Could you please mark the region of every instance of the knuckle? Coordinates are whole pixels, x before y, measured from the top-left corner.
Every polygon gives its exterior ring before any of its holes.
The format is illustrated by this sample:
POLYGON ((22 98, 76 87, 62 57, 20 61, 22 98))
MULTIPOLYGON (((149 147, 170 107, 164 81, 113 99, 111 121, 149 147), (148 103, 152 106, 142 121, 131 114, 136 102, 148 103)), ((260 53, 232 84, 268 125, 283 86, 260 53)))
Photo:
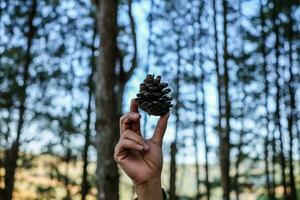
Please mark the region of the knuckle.
POLYGON ((128 137, 131 131, 128 129, 123 132, 123 137, 126 138, 128 137))

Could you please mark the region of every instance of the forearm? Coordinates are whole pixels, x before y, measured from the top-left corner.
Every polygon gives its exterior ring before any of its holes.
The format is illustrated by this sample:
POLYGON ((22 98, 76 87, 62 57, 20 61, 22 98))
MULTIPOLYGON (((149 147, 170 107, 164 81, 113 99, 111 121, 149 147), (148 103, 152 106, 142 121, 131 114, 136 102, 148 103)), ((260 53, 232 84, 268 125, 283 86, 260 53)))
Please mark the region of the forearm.
POLYGON ((135 186, 138 199, 139 200, 154 200, 152 199, 159 200, 163 200, 163 196, 161 184, 161 177, 158 177, 146 183, 137 185, 135 186))

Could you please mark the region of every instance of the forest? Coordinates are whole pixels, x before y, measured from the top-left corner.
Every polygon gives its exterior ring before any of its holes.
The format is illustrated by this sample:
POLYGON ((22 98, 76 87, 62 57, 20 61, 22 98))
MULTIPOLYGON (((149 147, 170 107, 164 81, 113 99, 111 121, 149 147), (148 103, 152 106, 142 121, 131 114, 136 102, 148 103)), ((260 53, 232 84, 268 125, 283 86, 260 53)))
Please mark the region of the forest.
MULTIPOLYGON (((46 200, 50 199, 67 200, 130 200, 136 197, 134 185, 114 160, 115 147, 119 139, 119 118, 129 111, 131 99, 136 98, 140 85, 148 74, 159 75, 170 87, 173 107, 170 112, 170 117, 162 148, 164 159, 162 173, 162 186, 167 192, 170 200, 300 200, 300 0, 73 0, 0 0, 0 200, 46 200)), ((158 118, 140 110, 142 136, 151 139, 158 118)))

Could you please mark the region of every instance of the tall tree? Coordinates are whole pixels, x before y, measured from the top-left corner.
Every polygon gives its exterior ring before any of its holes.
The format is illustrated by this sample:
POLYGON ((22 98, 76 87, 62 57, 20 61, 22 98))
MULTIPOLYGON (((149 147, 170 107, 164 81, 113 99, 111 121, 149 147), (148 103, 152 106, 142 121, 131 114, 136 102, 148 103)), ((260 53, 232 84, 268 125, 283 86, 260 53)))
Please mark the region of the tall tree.
POLYGON ((229 93, 229 79, 228 58, 229 60, 228 51, 228 39, 227 26, 228 22, 227 17, 228 8, 228 4, 227 0, 222 0, 223 12, 223 75, 222 73, 224 84, 224 94, 223 92, 224 98, 224 119, 225 121, 224 132, 221 132, 220 139, 220 156, 221 178, 221 183, 223 190, 223 200, 229 200, 230 198, 231 183, 230 182, 230 127, 231 107, 229 93))
MULTIPOLYGON (((203 131, 203 138, 205 153, 205 179, 204 181, 206 189, 206 196, 207 200, 210 200, 211 193, 210 191, 209 170, 209 166, 208 157, 209 149, 207 135, 207 119, 206 114, 207 116, 206 95, 205 88, 204 88, 206 77, 206 72, 204 69, 204 59, 201 51, 200 50, 198 57, 201 74, 199 78, 199 89, 201 93, 201 107, 202 123, 201 123, 203 131)), ((196 40, 199 44, 199 46, 202 46, 201 39, 201 37, 204 37, 205 35, 203 30, 201 21, 205 7, 205 5, 204 1, 200 1, 198 5, 198 18, 197 20, 199 24, 198 32, 196 37, 197 39, 196 40)), ((200 199, 200 192, 198 192, 197 198, 200 199)))
MULTIPOLYGON (((200 105, 199 100, 199 78, 197 77, 195 77, 194 83, 195 103, 194 107, 195 111, 195 119, 193 125, 193 143, 195 154, 195 173, 196 179, 195 177, 196 183, 196 199, 199 199, 201 194, 200 191, 200 186, 201 182, 200 177, 200 166, 198 154, 199 154, 199 148, 198 144, 199 136, 198 130, 199 122, 200 105)), ((193 62, 193 66, 194 73, 196 70, 197 63, 196 61, 196 54, 194 50, 192 58, 193 62)), ((193 43, 193 47, 192 48, 194 49, 196 44, 196 43, 195 39, 192 43, 193 43)), ((203 63, 199 63, 200 65, 203 63)), ((195 38, 194 36, 193 39, 195 38)))
POLYGON ((119 200, 119 175, 117 166, 113 158, 114 148, 119 137, 118 134, 118 119, 122 112, 122 101, 125 85, 132 75, 137 65, 137 47, 135 27, 132 12, 132 1, 128 0, 128 14, 130 22, 130 27, 134 52, 133 52, 130 68, 126 72, 123 63, 123 56, 117 46, 118 26, 117 20, 118 6, 118 0, 95 0, 96 8, 97 18, 97 25, 100 38, 100 55, 99 55, 96 67, 96 89, 95 93, 96 99, 96 122, 97 138, 96 142, 97 152, 97 186, 98 192, 97 199, 101 200, 106 199, 119 200), (117 67, 117 62, 119 59, 119 70, 117 67))
POLYGON ((269 92, 268 72, 267 65, 267 54, 265 44, 266 39, 265 26, 265 21, 264 6, 262 0, 260 0, 260 22, 261 30, 260 34, 261 40, 260 44, 263 61, 262 62, 264 85, 264 98, 265 118, 265 126, 266 130, 264 155, 265 167, 266 181, 266 185, 268 196, 269 199, 273 200, 274 198, 274 190, 271 191, 271 186, 269 170, 269 141, 269 134, 270 130, 269 126, 270 122, 269 115, 270 117, 269 110, 269 106, 268 102, 269 92))
POLYGON ((294 169, 293 144, 294 134, 294 130, 298 128, 294 126, 296 117, 296 112, 295 93, 294 84, 293 63, 293 44, 294 34, 293 27, 294 21, 292 17, 292 0, 289 0, 288 7, 288 17, 289 21, 288 24, 288 37, 289 51, 288 55, 289 65, 289 79, 287 85, 288 83, 288 93, 289 99, 288 103, 289 111, 287 119, 288 128, 289 136, 289 178, 290 192, 289 199, 297 199, 297 194, 295 180, 294 169))
POLYGON ((88 87, 88 103, 86 111, 87 119, 86 117, 85 132, 85 143, 84 145, 82 159, 83 157, 83 170, 82 174, 81 193, 81 199, 84 200, 86 199, 86 194, 87 196, 89 188, 88 179, 88 170, 87 172, 88 164, 88 152, 90 144, 91 136, 91 124, 92 104, 92 100, 94 89, 94 84, 93 80, 95 69, 95 50, 96 52, 95 42, 97 34, 96 33, 96 23, 94 26, 94 30, 92 42, 91 47, 91 58, 90 65, 91 71, 89 76, 87 85, 88 87))
POLYGON ((30 65, 32 61, 31 49, 33 42, 34 37, 36 33, 36 29, 33 22, 36 16, 37 12, 37 1, 33 0, 29 9, 27 23, 27 30, 25 34, 26 36, 26 51, 24 57, 24 63, 22 71, 23 71, 22 78, 22 84, 20 88, 19 101, 20 101, 18 111, 19 111, 18 116, 18 121, 17 126, 16 137, 11 147, 5 153, 5 181, 4 198, 7 200, 11 200, 13 194, 15 179, 15 174, 17 166, 17 161, 19 157, 20 139, 22 133, 22 129, 24 124, 24 118, 26 110, 25 101, 26 103, 28 82, 30 77, 29 72, 30 65))
POLYGON ((178 137, 179 126, 180 121, 179 112, 180 84, 181 71, 180 67, 181 63, 181 53, 180 38, 180 33, 178 33, 176 41, 177 67, 177 72, 175 80, 176 89, 175 100, 176 101, 175 108, 175 118, 176 116, 175 125, 175 137, 171 144, 171 148, 170 153, 171 157, 170 168, 170 181, 169 179, 170 187, 169 191, 170 199, 171 200, 176 200, 176 170, 177 172, 176 165, 176 160, 178 137))
POLYGON ((284 191, 284 199, 287 199, 287 189, 286 174, 285 169, 286 171, 286 165, 284 152, 283 141, 283 137, 281 121, 280 103, 281 99, 281 91, 280 82, 279 82, 281 77, 280 76, 279 67, 280 69, 279 62, 280 52, 279 23, 278 25, 279 6, 277 1, 274 1, 273 9, 272 11, 273 29, 275 36, 275 42, 274 46, 275 52, 275 70, 276 76, 275 85, 276 89, 275 104, 275 111, 274 115, 275 119, 275 124, 279 134, 280 152, 279 152, 281 171, 282 184, 284 191))
POLYGON ((109 198, 113 200, 119 200, 119 177, 117 165, 113 159, 113 148, 116 144, 118 136, 117 112, 115 107, 118 102, 116 102, 116 95, 114 91, 116 84, 116 75, 117 49, 117 37, 118 33, 117 22, 118 0, 102 0, 100 1, 96 1, 97 25, 100 38, 100 52, 96 68, 96 92, 96 109, 97 117, 96 121, 97 137, 96 146, 97 144, 97 184, 98 192, 97 199, 101 200, 109 198))
POLYGON ((221 180, 221 184, 223 191, 223 198, 227 200, 229 199, 229 195, 227 191, 228 190, 226 184, 228 183, 227 180, 228 176, 226 167, 227 163, 228 163, 226 159, 227 157, 226 150, 227 140, 226 136, 224 132, 225 131, 222 125, 222 120, 224 117, 224 90, 223 85, 224 87, 223 81, 224 83, 223 77, 221 73, 221 69, 219 59, 219 54, 218 45, 219 41, 218 37, 217 20, 217 1, 213 0, 213 10, 214 32, 214 53, 215 57, 214 59, 217 77, 217 81, 218 101, 218 122, 217 129, 219 136, 219 142, 220 162, 221 180), (228 197, 228 199, 225 198, 228 197))
MULTIPOLYGON (((149 33, 147 41, 147 54, 145 68, 146 75, 149 74, 150 68, 150 60, 153 43, 152 41, 153 29, 153 14, 154 0, 150 0, 150 10, 148 16, 148 29, 149 33)), ((144 116, 144 119, 143 132, 145 139, 147 136, 147 124, 148 118, 146 113, 144 116)))

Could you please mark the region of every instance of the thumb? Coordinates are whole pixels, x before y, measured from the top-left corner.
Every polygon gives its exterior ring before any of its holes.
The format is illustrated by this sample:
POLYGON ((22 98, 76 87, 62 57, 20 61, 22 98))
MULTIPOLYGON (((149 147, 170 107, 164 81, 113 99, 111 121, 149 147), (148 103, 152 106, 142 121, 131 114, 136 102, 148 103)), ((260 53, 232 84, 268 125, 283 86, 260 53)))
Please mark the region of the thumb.
POLYGON ((162 141, 167 127, 168 119, 170 115, 170 113, 167 114, 161 117, 160 118, 158 121, 157 125, 155 129, 154 134, 152 137, 152 141, 155 143, 162 145, 162 141))

